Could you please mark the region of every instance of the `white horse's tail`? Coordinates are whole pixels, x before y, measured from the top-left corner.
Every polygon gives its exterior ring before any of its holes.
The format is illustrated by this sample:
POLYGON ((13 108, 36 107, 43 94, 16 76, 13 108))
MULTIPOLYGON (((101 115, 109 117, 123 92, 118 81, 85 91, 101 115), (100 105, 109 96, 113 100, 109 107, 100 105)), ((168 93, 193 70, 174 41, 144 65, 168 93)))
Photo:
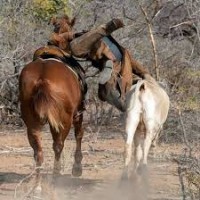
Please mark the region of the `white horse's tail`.
POLYGON ((132 109, 136 106, 138 101, 140 100, 139 96, 141 92, 141 91, 145 89, 145 81, 143 80, 139 80, 136 84, 131 87, 129 94, 127 98, 128 98, 128 104, 127 111, 131 110, 132 109))

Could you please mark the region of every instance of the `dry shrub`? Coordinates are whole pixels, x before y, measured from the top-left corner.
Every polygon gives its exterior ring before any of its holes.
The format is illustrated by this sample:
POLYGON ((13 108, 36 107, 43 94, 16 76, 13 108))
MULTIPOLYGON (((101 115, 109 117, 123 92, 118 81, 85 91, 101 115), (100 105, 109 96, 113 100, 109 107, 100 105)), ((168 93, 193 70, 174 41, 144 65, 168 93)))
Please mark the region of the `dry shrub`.
POLYGON ((186 147, 185 152, 185 153, 176 160, 178 164, 178 168, 179 178, 182 190, 183 199, 187 199, 188 197, 193 200, 196 199, 200 199, 200 159, 198 158, 197 157, 194 152, 198 152, 197 147, 192 149, 193 150, 191 153, 191 148, 189 151, 186 147))

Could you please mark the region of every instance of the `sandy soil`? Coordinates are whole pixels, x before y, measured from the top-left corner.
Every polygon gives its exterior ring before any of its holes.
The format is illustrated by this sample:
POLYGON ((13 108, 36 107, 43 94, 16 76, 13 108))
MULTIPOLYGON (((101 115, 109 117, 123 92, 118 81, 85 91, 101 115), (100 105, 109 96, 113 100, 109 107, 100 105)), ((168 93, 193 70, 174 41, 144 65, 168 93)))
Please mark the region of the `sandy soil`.
POLYGON ((184 148, 180 145, 159 144, 154 154, 150 154, 149 158, 148 175, 145 186, 140 191, 132 182, 121 187, 120 180, 123 167, 123 148, 124 142, 122 133, 124 129, 117 127, 103 127, 97 132, 91 127, 85 126, 85 135, 83 141, 83 175, 79 178, 74 178, 70 175, 73 162, 73 156, 75 148, 75 142, 72 130, 65 144, 62 158, 63 162, 62 169, 62 174, 54 180, 56 184, 53 188, 50 183, 53 179, 52 174, 53 160, 52 140, 49 132, 45 129, 43 135, 44 158, 45 157, 42 183, 42 197, 31 193, 31 189, 34 184, 34 176, 32 175, 34 168, 33 152, 27 140, 25 129, 4 129, 0 131, 1 140, 0 141, 0 200, 23 199, 55 199, 63 200, 66 199, 79 199, 84 200, 95 199, 99 200, 102 199, 107 200, 116 199, 133 199, 137 200, 146 198, 147 199, 169 200, 182 199, 179 182, 179 178, 177 174, 177 164, 172 161, 174 157, 178 156, 184 148), (139 190, 141 194, 138 195, 139 190), (131 197, 127 194, 130 193, 131 197))

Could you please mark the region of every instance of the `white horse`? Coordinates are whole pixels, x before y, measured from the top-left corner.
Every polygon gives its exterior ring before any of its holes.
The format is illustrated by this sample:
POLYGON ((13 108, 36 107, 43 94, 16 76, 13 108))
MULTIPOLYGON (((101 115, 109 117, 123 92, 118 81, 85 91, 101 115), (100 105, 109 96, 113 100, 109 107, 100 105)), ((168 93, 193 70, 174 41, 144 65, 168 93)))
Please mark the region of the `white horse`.
POLYGON ((147 74, 147 78, 143 80, 139 80, 136 84, 131 87, 130 91, 127 95, 126 101, 127 99, 126 124, 126 130, 127 138, 125 148, 125 164, 124 175, 129 177, 130 171, 132 175, 138 174, 138 169, 146 169, 149 150, 153 142, 155 142, 162 127, 167 118, 169 107, 169 98, 167 94, 161 86, 156 82, 154 78, 147 74), (132 147, 134 152, 134 159, 133 157, 134 166, 131 172, 130 165, 132 153, 132 147), (134 145, 132 144, 134 140, 134 145))

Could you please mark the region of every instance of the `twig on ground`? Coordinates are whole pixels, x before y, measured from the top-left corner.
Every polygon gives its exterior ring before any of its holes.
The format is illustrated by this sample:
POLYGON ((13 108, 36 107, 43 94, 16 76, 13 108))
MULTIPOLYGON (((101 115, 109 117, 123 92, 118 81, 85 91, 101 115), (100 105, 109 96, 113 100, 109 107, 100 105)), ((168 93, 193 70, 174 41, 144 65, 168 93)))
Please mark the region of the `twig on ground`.
MULTIPOLYGON (((17 189, 21 186, 23 182, 31 178, 35 173, 38 169, 41 169, 41 167, 35 167, 35 169, 28 175, 24 178, 16 185, 14 195, 14 199, 18 198, 17 197, 17 189)), ((29 196, 31 192, 36 188, 34 186, 32 189, 31 187, 31 191, 30 189, 28 193, 27 192, 23 199, 28 196, 29 196)))
POLYGON ((24 148, 18 148, 6 146, 4 147, 0 147, 0 154, 15 153, 22 153, 31 152, 32 150, 32 148, 28 148, 30 147, 26 148, 22 147, 24 148))

